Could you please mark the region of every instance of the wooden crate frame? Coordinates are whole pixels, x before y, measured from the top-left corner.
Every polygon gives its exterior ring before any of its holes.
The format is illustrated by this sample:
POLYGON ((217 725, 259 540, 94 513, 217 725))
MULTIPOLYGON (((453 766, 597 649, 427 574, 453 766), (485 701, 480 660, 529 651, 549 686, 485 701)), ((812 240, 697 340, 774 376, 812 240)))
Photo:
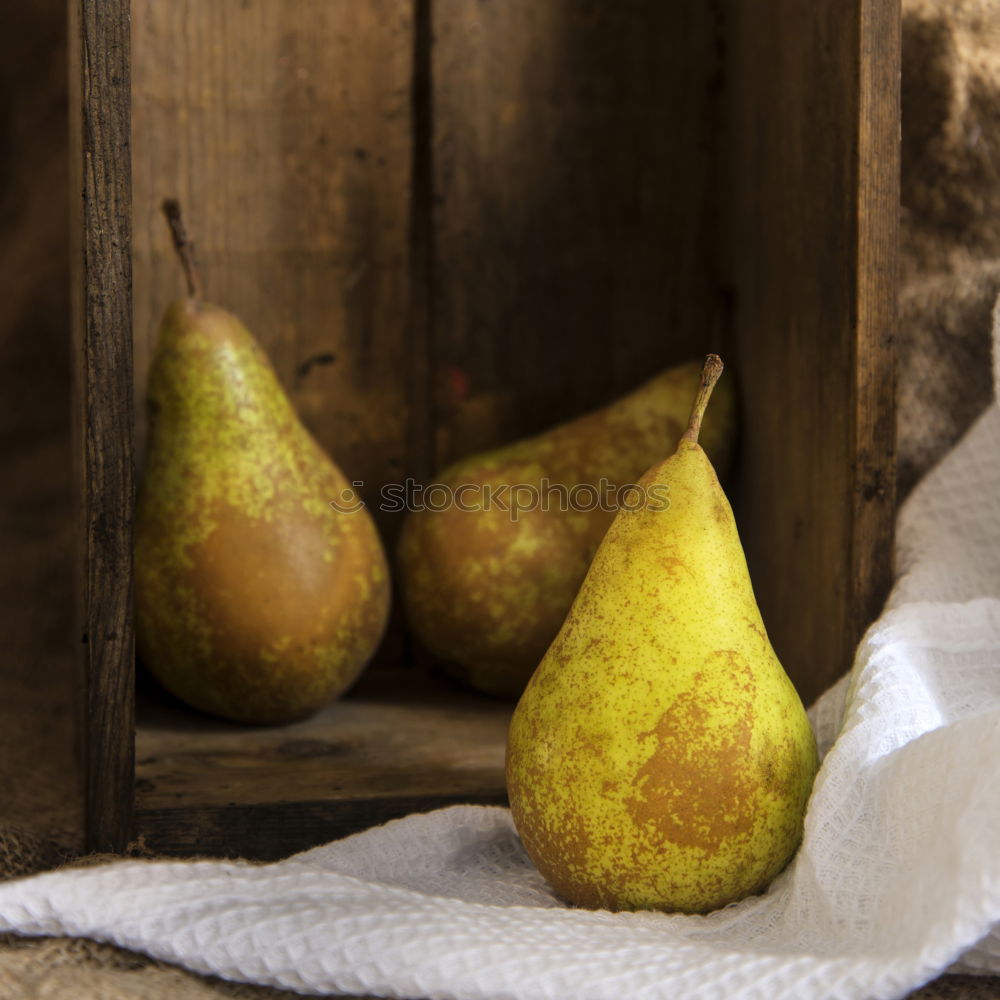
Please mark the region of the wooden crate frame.
MULTIPOLYGON (((666 280, 670 316, 688 331, 683 349, 723 345, 741 375, 744 440, 736 505, 760 603, 775 645, 806 698, 816 695, 844 669, 863 628, 877 613, 890 576, 894 506, 894 369, 899 147, 900 0, 779 0, 764 10, 740 0, 676 7, 681 30, 692 32, 712 66, 696 81, 675 121, 698 161, 669 177, 700 206, 696 226, 683 216, 680 236, 726 232, 719 245, 665 252, 674 266, 666 280)), ((75 410, 80 522, 81 740, 89 848, 119 852, 137 835, 157 850, 271 856, 410 811, 456 801, 502 802, 501 752, 505 707, 443 685, 413 695, 413 673, 343 703, 299 729, 250 732, 196 719, 161 703, 150 708, 152 723, 140 732, 137 770, 131 548, 134 491, 132 123, 131 4, 125 0, 70 0, 75 410), (393 732, 433 743, 434 726, 460 729, 459 747, 405 767, 387 758, 364 770, 373 745, 393 732), (247 800, 224 779, 242 768, 266 783, 309 772, 312 792, 247 800), (330 774, 330 794, 314 782, 330 774)), ((407 421, 410 472, 424 477, 451 451, 471 445, 455 437, 475 414, 455 415, 434 452, 442 409, 431 360, 468 347, 470 290, 482 276, 455 270, 445 292, 433 268, 468 251, 466 228, 491 222, 489 198, 440 209, 442 177, 466 192, 495 136, 473 115, 470 133, 443 133, 433 111, 446 121, 468 90, 482 95, 503 76, 514 16, 550 16, 573 5, 508 4, 484 29, 457 0, 414 0, 404 20, 410 41, 411 193, 416 207, 408 220, 407 421), (431 65, 431 35, 443 54, 431 65)), ((583 330, 579 387, 549 405, 537 374, 523 384, 528 424, 487 422, 483 440, 592 405, 646 369, 650 330, 608 356, 596 326, 583 330), (605 356, 614 358, 617 384, 586 373, 605 356)), ((523 156, 560 121, 548 106, 533 108, 514 156, 523 156)), ((640 262, 620 322, 632 320, 628 303, 650 296, 657 271, 640 262)), ((479 370, 496 364, 503 331, 489 328, 479 370)), ((560 305, 559 289, 538 288, 538 324, 560 305)), ((534 356, 527 333, 516 343, 544 368, 560 345, 546 341, 534 356)), ((320 0, 296 0, 299 25, 320 14, 320 0)), ((518 204, 517 177, 497 183, 505 205, 518 204)), ((384 4, 368 0, 353 8, 374 24, 384 4)), ((587 79, 614 79, 614 66, 588 65, 587 79)), ((654 16, 637 0, 614 17, 654 16)), ((605 235, 618 247, 626 224, 610 220, 605 235)), ((656 163, 673 162, 659 139, 650 139, 656 163)), ((567 134, 585 143, 585 113, 567 134)), ((586 292, 576 320, 588 324, 586 292)), ((682 209, 684 197, 653 206, 682 209)), ((510 101, 523 112, 527 90, 510 101)))

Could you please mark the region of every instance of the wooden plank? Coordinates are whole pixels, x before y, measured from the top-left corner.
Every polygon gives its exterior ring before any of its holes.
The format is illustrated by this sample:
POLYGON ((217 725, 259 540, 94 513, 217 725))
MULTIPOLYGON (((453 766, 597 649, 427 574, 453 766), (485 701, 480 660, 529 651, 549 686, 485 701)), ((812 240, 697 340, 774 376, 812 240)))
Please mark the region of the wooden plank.
POLYGON ((285 0, 184 0, 174 3, 139 0, 132 5, 134 62, 136 395, 140 444, 144 433, 144 386, 162 309, 183 287, 158 207, 164 195, 180 197, 196 244, 208 297, 239 314, 263 345, 304 421, 352 480, 364 481, 371 496, 383 482, 399 480, 408 466, 409 352, 412 9, 391 0, 285 0))
POLYGON ((859 633, 877 611, 892 565, 894 423, 893 361, 898 155, 898 0, 859 0, 846 6, 838 0, 780 0, 764 9, 736 3, 730 7, 730 88, 729 214, 733 231, 728 264, 736 290, 735 318, 743 402, 742 485, 739 498, 741 531, 763 616, 780 659, 806 699, 810 701, 850 667, 859 633))
POLYGON ((425 483, 433 470, 435 405, 431 363, 434 332, 433 312, 434 223, 433 200, 434 185, 433 152, 433 23, 430 0, 413 0, 413 75, 411 101, 412 150, 410 232, 410 306, 407 369, 408 402, 407 475, 425 483))
POLYGON ((433 106, 434 225, 432 378, 434 387, 437 466, 482 448, 523 436, 595 407, 626 391, 669 363, 719 347, 719 296, 714 262, 718 196, 715 180, 719 56, 716 5, 637 0, 614 3, 435 0, 432 9, 434 35, 433 106))
POLYGON ((181 803, 204 806, 325 800, 348 801, 386 797, 451 795, 502 792, 506 732, 513 706, 508 702, 487 698, 431 676, 385 671, 376 678, 366 676, 359 690, 330 705, 314 717, 288 725, 254 728, 212 719, 184 708, 157 690, 143 699, 137 738, 137 798, 142 809, 174 807, 181 803))
POLYGON ((496 803, 505 802, 504 752, 512 704, 466 691, 446 679, 401 670, 363 678, 358 689, 310 719, 280 727, 254 728, 206 718, 152 690, 141 697, 137 745, 137 830, 147 848, 177 853, 243 854, 253 857, 276 857, 391 818, 459 802, 496 803))
POLYGON ((154 853, 186 857, 196 856, 235 857, 264 861, 272 861, 404 816, 454 805, 507 805, 505 793, 476 794, 381 798, 339 802, 324 801, 246 805, 194 806, 179 808, 138 809, 136 815, 137 842, 143 849, 154 853))
POLYGON ((75 426, 82 574, 80 584, 84 691, 83 714, 88 848, 100 851, 121 850, 128 839, 133 775, 133 658, 131 540, 133 493, 131 279, 128 0, 70 0, 70 125, 72 201, 72 257, 75 426))
POLYGON ((879 613, 893 581, 893 535, 896 501, 896 369, 894 343, 898 317, 901 108, 901 0, 859 0, 859 39, 857 198, 854 216, 857 234, 858 325, 854 359, 855 395, 852 581, 855 587, 848 625, 848 634, 859 638, 879 613))

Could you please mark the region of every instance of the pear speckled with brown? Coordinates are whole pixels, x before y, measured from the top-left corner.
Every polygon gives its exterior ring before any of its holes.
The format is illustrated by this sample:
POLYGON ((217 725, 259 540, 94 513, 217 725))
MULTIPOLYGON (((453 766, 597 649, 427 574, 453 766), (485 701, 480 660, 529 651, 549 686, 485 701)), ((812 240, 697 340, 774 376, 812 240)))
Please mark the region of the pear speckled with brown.
POLYGON ((708 911, 763 889, 785 867, 801 840, 805 810, 818 763, 814 738, 801 701, 771 648, 757 607, 731 509, 697 437, 701 417, 722 363, 712 354, 707 362, 691 420, 675 454, 650 469, 640 481, 644 487, 665 486, 670 504, 619 512, 604 538, 564 624, 521 697, 510 726, 507 753, 507 785, 514 821, 528 854, 559 895, 584 907, 613 909, 661 909, 693 913, 708 911))
POLYGON ((367 510, 337 512, 329 501, 347 496, 351 485, 301 424, 262 350, 236 316, 203 301, 175 202, 164 205, 188 276, 190 297, 172 304, 165 312, 149 377, 149 447, 137 503, 135 530, 135 600, 138 650, 143 663, 169 691, 198 709, 242 722, 275 723, 309 715, 346 689, 370 659, 383 633, 388 613, 389 581, 384 551, 367 510))
MULTIPOLYGON (((452 672, 477 689, 499 696, 518 697, 561 625, 615 511, 565 502, 573 488, 605 482, 619 488, 633 483, 654 461, 674 447, 684 427, 701 366, 692 362, 671 368, 611 405, 535 437, 460 461, 443 472, 436 481, 450 488, 464 504, 412 513, 403 526, 398 554, 399 583, 410 627, 426 648, 452 672), (566 493, 550 492, 547 508, 509 510, 517 496, 501 490, 520 484, 540 489, 544 479, 566 493), (487 490, 497 491, 503 503, 486 508, 487 490)), ((724 465, 733 435, 735 402, 731 387, 722 384, 705 429, 705 447, 724 465)))

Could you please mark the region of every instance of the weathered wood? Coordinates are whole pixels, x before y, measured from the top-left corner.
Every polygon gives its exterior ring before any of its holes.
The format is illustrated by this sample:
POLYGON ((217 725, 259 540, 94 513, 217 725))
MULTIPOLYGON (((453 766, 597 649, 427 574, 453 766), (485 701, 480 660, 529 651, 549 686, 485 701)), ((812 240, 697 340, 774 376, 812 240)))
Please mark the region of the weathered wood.
POLYGON ((199 856, 236 857, 264 861, 272 861, 404 816, 454 805, 507 805, 506 795, 501 791, 494 794, 483 793, 362 799, 355 801, 284 802, 273 804, 199 806, 147 809, 140 806, 136 814, 137 844, 145 851, 184 857, 199 856))
POLYGON ((894 424, 893 359, 899 121, 898 114, 899 0, 860 0, 856 2, 781 0, 764 8, 738 3, 731 5, 729 80, 731 140, 728 182, 732 231, 729 265, 736 290, 735 320, 743 401, 742 480, 739 499, 741 529, 762 613, 779 656, 806 699, 812 699, 849 668, 859 633, 877 611, 892 566, 894 424))
POLYGON ((893 579, 894 531, 896 504, 896 365, 895 336, 897 325, 899 266, 901 31, 901 0, 859 0, 858 41, 858 150, 856 160, 856 200, 853 216, 857 231, 857 325, 853 361, 855 384, 853 443, 853 537, 851 577, 854 587, 848 614, 848 634, 858 639, 880 612, 893 579))
POLYGON ((210 299, 239 314, 265 348, 304 422, 352 480, 364 481, 371 496, 383 482, 399 480, 407 466, 410 246, 412 7, 387 0, 288 0, 279 4, 254 0, 184 0, 174 3, 140 0, 132 5, 133 61, 136 394, 139 442, 144 438, 144 396, 148 365, 163 309, 184 287, 158 206, 165 195, 181 198, 210 299))
POLYGON ((285 801, 344 800, 406 795, 412 796, 502 791, 506 731, 513 704, 468 692, 436 677, 389 671, 364 678, 358 690, 331 704, 313 718, 282 726, 250 727, 209 718, 182 707, 158 690, 142 699, 137 738, 137 796, 142 808, 173 806, 182 801, 197 805, 254 804, 285 801))
POLYGON ((86 805, 89 847, 104 851, 120 850, 128 840, 133 774, 133 704, 132 547, 131 534, 133 499, 131 274, 130 245, 129 3, 124 0, 70 0, 70 134, 72 197, 72 282, 76 447, 81 550, 81 647, 83 656, 86 805))
POLYGON ((389 671, 363 679, 358 689, 309 720, 279 727, 253 728, 207 718, 187 710, 155 690, 142 697, 137 735, 137 831, 148 847, 167 850, 276 856, 415 810, 460 802, 504 802, 504 750, 512 704, 464 691, 445 679, 402 671, 390 675, 389 671))
POLYGON ((717 12, 713 4, 628 0, 616 3, 434 0, 433 88, 434 165, 433 362, 437 467, 472 451, 522 437, 607 402, 672 362, 718 349, 720 304, 714 262, 719 191, 715 182, 718 96, 717 12))
POLYGON ((413 73, 411 99, 412 147, 410 205, 410 288, 407 362, 405 366, 408 409, 407 463, 405 473, 419 482, 427 482, 434 467, 435 408, 432 363, 434 336, 433 291, 434 249, 435 245, 433 202, 434 181, 433 158, 433 23, 430 0, 414 0, 413 37, 413 73))

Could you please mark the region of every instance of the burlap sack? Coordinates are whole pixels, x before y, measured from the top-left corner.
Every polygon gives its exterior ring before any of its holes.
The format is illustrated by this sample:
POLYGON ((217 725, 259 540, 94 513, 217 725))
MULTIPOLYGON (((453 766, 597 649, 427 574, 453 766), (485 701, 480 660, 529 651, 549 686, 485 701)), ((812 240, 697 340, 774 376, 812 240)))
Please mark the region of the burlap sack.
POLYGON ((900 302, 898 448, 900 500, 906 495, 923 472, 943 455, 988 403, 991 386, 989 355, 990 312, 1000 290, 1000 5, 994 0, 904 0, 902 106, 901 265, 903 288, 900 302))

